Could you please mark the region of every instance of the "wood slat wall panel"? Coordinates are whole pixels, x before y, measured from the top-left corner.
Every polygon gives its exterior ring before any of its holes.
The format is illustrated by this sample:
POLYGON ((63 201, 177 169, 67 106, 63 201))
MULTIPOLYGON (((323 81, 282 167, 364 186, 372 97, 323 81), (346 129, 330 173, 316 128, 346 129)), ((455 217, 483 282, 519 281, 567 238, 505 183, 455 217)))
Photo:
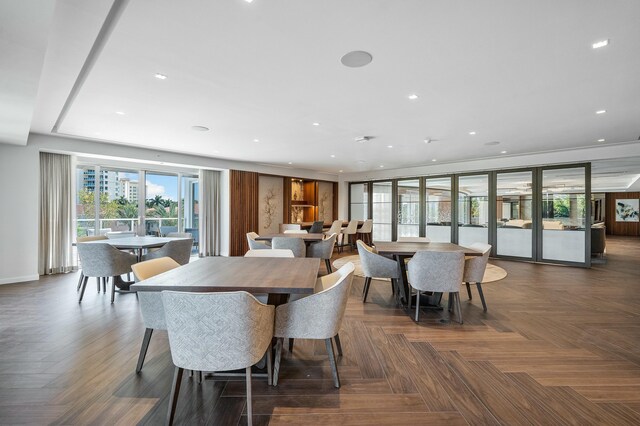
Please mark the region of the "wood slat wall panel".
POLYGON ((259 205, 258 182, 258 173, 242 171, 230 170, 230 177, 230 256, 242 256, 248 249, 248 244, 246 240, 246 232, 257 232, 258 228, 258 213, 259 205))
POLYGON ((640 199, 640 192, 630 192, 628 193, 606 193, 605 196, 605 218, 606 232, 608 235, 631 236, 640 236, 640 222, 616 222, 616 199, 640 199))

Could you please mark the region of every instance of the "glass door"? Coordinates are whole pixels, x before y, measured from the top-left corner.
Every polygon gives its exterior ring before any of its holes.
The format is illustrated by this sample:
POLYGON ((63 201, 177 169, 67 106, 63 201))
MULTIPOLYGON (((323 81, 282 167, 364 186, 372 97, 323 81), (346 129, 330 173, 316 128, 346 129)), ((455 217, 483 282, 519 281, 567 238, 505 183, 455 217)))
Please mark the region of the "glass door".
POLYGON ((489 180, 487 174, 481 175, 458 176, 458 245, 467 246, 477 242, 488 243, 488 227, 489 213, 488 190, 489 180))
POLYGON ((418 237, 420 224, 420 202, 419 179, 412 180, 400 180, 397 184, 397 206, 398 210, 397 215, 398 219, 397 226, 397 237, 418 237))
POLYGON ((392 237, 392 204, 393 200, 392 195, 392 182, 376 182, 372 184, 372 197, 373 241, 391 241, 392 237))
POLYGON ((364 220, 368 219, 368 211, 369 197, 367 183, 355 183, 350 185, 350 220, 364 220))
POLYGON ((532 219, 532 197, 533 175, 532 171, 523 171, 521 172, 497 173, 496 208, 497 227, 496 250, 496 255, 528 258, 532 257, 533 226, 532 219))
POLYGON ((443 177, 441 178, 427 178, 425 182, 425 199, 426 221, 426 236, 435 242, 451 242, 452 193, 452 181, 451 177, 443 177))

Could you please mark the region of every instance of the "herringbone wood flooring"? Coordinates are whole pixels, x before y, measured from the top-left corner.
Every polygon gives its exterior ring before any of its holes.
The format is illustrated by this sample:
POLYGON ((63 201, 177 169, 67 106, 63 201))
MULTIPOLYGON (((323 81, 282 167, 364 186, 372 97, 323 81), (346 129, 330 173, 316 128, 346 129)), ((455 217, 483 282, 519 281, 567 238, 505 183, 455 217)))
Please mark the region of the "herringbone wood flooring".
MULTIPOLYGON (((489 311, 484 313, 475 292, 471 302, 462 294, 465 324, 439 322, 449 314, 445 311, 423 311, 419 325, 393 303, 388 283, 374 281, 366 305, 359 301, 363 280, 356 277, 341 335, 345 355, 338 361, 343 387, 333 388, 324 342, 296 341, 293 356, 285 350, 279 387, 269 387, 262 379, 254 379, 254 423, 263 424, 379 425, 384 424, 503 424, 507 425, 604 424, 611 425, 640 424, 640 238, 611 238, 608 242, 608 264, 594 266, 592 270, 502 261, 493 261, 510 272, 504 281, 484 285, 489 311)), ((81 305, 76 304, 76 274, 43 278, 39 282, 0 286, 0 424, 162 424, 173 372, 165 332, 155 332, 141 376, 133 374, 144 330, 134 294, 117 295, 114 305, 91 284, 81 305)), ((176 421, 187 424, 245 424, 244 379, 207 379, 202 385, 185 377, 176 421)))

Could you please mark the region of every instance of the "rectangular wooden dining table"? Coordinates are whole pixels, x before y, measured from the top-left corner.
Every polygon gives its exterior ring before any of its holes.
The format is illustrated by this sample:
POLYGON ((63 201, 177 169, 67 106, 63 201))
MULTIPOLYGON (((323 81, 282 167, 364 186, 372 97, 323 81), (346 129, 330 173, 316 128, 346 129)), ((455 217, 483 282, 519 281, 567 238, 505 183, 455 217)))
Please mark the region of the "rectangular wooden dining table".
MULTIPOLYGON (((464 252, 465 256, 482 256, 484 253, 452 243, 438 242, 376 242, 375 247, 378 254, 388 257, 394 258, 397 262, 400 277, 398 284, 398 289, 399 302, 406 307, 411 307, 410 289, 407 276, 405 259, 412 257, 418 251, 453 252, 464 252)), ((426 306, 439 304, 441 293, 434 298, 429 299, 426 306)))
POLYGON ((160 291, 167 290, 178 291, 201 292, 244 291, 256 294, 268 293, 268 304, 279 305, 286 302, 290 294, 313 294, 321 259, 315 258, 265 258, 217 257, 205 257, 180 267, 132 285, 130 290, 137 291, 160 291))

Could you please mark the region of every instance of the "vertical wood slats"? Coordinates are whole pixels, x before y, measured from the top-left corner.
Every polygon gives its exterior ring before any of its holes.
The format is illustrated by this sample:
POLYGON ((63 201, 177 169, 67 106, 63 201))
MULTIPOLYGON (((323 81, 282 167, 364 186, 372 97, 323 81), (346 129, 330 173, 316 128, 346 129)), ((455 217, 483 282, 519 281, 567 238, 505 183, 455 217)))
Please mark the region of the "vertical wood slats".
POLYGON ((258 173, 234 170, 230 170, 230 256, 243 256, 248 249, 248 244, 246 240, 246 232, 257 232, 258 228, 258 214, 259 204, 258 181, 258 173))
POLYGON ((640 236, 640 222, 616 222, 616 199, 640 199, 640 192, 629 192, 627 193, 605 193, 605 217, 606 233, 609 235, 632 236, 640 236))

